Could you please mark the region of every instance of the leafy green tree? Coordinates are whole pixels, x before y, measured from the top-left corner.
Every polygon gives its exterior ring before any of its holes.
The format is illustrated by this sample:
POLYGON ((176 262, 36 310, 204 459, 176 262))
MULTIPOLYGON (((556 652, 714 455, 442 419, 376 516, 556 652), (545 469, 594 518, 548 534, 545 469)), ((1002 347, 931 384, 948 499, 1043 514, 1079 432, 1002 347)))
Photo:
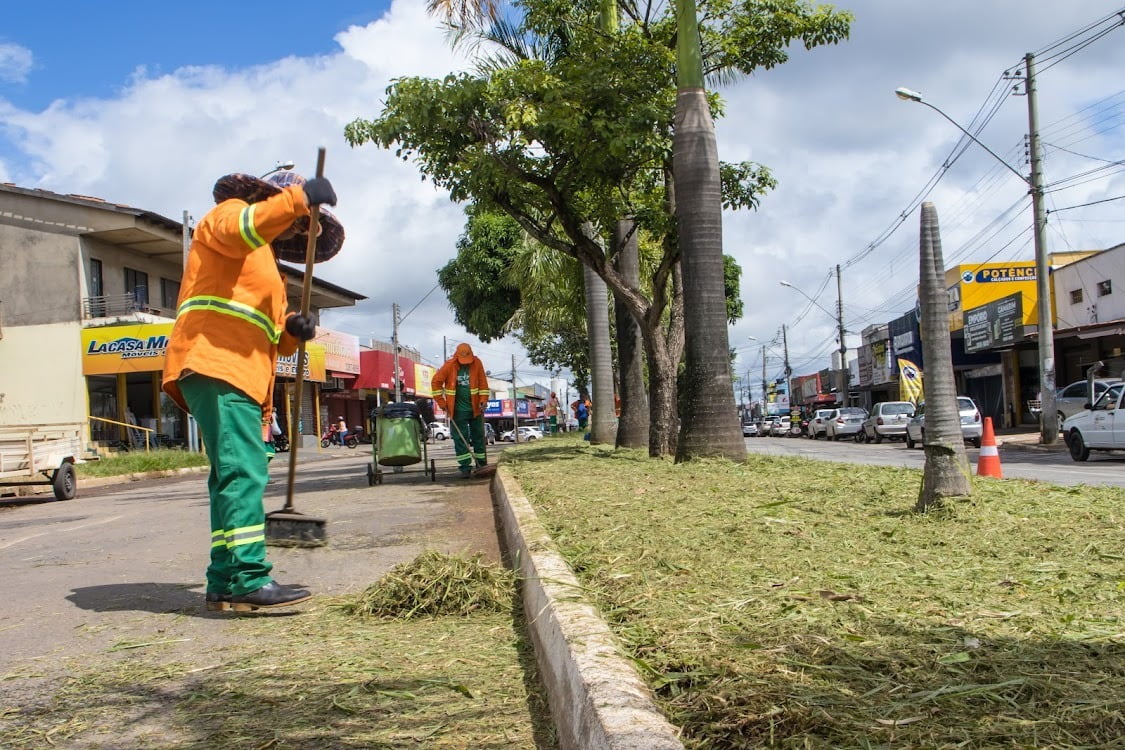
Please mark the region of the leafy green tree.
MULTIPOLYGON (((611 36, 597 29, 594 1, 523 0, 522 30, 528 35, 557 31, 560 17, 570 14, 567 54, 552 62, 530 59, 483 74, 462 73, 439 80, 408 78, 394 82, 378 119, 353 121, 345 132, 351 144, 374 142, 416 162, 426 175, 456 200, 473 200, 509 213, 530 236, 549 248, 571 256, 596 271, 641 326, 648 366, 654 456, 669 452, 674 438, 675 373, 683 343, 679 248, 672 216, 671 149, 675 105, 673 44, 676 26, 667 16, 639 11, 635 2, 621 4, 633 23, 611 36), (627 282, 612 264, 617 251, 608 234, 617 220, 628 215, 664 251, 654 266, 647 290, 627 282), (600 239, 585 236, 581 228, 588 222, 599 228, 600 239)), ((847 19, 794 1, 774 0, 770 2, 708 3, 720 13, 704 15, 703 38, 729 41, 703 47, 718 58, 719 68, 743 73, 784 60, 789 42, 824 43, 846 36, 847 19)), ((726 208, 754 207, 773 179, 766 170, 750 163, 719 168, 726 208)), ((714 115, 721 110, 717 97, 707 98, 714 115)))

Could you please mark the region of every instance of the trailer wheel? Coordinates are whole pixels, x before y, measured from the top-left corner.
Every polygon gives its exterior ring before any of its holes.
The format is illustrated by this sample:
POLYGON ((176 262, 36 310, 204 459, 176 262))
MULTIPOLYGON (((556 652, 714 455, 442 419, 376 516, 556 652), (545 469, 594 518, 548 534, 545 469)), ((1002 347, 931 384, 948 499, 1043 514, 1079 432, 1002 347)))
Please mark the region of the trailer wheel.
POLYGON ((367 466, 367 478, 369 487, 374 486, 375 482, 375 472, 373 467, 370 463, 367 466))
POLYGON ((436 482, 436 465, 435 459, 430 459, 430 474, 431 482, 436 482))
POLYGON ((54 474, 52 482, 54 494, 57 500, 71 500, 76 496, 77 486, 76 474, 73 465, 68 462, 64 462, 54 474))

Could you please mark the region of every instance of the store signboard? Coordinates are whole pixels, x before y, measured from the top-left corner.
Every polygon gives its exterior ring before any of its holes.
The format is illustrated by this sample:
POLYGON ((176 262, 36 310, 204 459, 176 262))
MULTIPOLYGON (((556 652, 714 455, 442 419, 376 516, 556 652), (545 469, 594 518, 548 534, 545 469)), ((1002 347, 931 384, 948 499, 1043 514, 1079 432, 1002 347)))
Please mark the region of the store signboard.
POLYGON ((137 324, 86 328, 81 331, 83 375, 95 375, 159 371, 163 370, 167 345, 174 324, 170 323, 155 324, 137 324))
POLYGON ((1015 294, 1021 298, 1019 325, 1036 325, 1038 313, 1038 296, 1035 261, 1015 261, 1008 263, 993 263, 958 265, 947 270, 945 279, 949 294, 949 319, 951 332, 962 330, 965 326, 966 312, 977 309, 1015 294))
MULTIPOLYGON (((326 354, 324 347, 316 342, 306 342, 304 380, 308 381, 327 382, 327 373, 325 364, 326 354)), ((296 378, 296 369, 297 353, 286 357, 279 356, 275 371, 276 375, 288 378, 296 378)))
POLYGON ((349 334, 318 327, 315 343, 324 347, 325 353, 325 366, 327 370, 338 373, 344 373, 358 375, 360 371, 360 346, 358 337, 349 334))
POLYGON ((993 348, 1013 345, 1017 341, 1023 339, 1023 324, 1022 295, 1017 293, 964 312, 964 349, 969 353, 987 350, 993 348))

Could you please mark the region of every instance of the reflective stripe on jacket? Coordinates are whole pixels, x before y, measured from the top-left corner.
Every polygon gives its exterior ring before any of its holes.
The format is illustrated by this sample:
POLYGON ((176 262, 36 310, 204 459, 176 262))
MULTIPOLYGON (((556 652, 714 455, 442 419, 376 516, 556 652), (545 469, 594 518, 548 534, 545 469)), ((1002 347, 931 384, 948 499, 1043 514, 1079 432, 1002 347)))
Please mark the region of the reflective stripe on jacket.
POLYGON ((309 213, 303 188, 292 185, 271 198, 250 205, 239 199, 226 200, 209 211, 196 226, 181 286, 177 317, 168 345, 162 387, 177 404, 188 410, 176 382, 187 370, 227 382, 268 408, 271 403, 277 355, 291 356, 297 349, 297 339, 283 330, 288 307, 286 287, 269 243, 292 225, 294 220, 309 213))

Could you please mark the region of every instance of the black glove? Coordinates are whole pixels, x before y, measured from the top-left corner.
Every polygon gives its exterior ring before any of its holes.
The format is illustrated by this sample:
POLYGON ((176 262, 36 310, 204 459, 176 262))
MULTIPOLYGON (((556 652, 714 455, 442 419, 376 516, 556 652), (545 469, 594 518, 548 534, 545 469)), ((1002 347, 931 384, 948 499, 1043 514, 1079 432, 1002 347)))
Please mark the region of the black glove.
POLYGON ((285 330, 291 335, 302 341, 309 341, 315 337, 316 326, 312 319, 298 314, 294 314, 287 319, 285 325, 285 330))
POLYGON ((309 206, 324 204, 335 206, 337 202, 337 198, 330 182, 325 178, 313 178, 306 181, 303 186, 307 199, 309 206))

